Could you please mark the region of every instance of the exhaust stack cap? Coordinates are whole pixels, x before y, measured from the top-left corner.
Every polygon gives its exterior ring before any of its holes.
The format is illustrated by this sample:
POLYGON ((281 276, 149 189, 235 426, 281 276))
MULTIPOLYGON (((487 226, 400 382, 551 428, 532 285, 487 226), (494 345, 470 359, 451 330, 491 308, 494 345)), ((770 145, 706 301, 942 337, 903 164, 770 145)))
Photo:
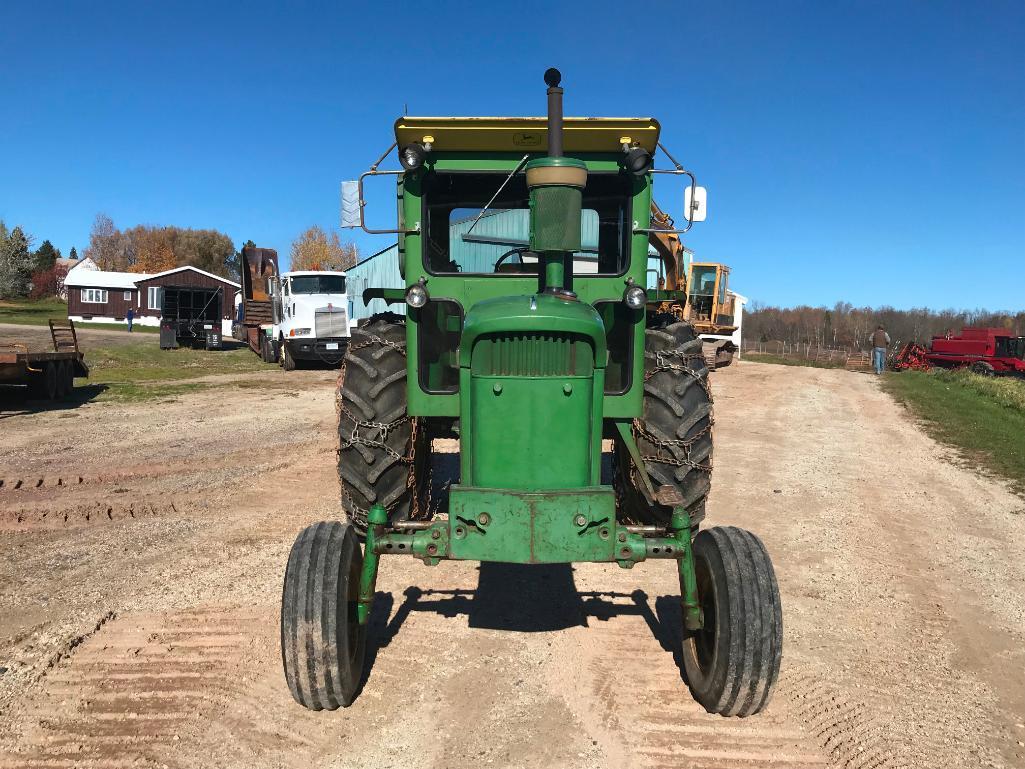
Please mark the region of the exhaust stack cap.
POLYGON ((548 68, 544 74, 545 84, 552 88, 558 87, 561 81, 561 72, 555 68, 548 68))

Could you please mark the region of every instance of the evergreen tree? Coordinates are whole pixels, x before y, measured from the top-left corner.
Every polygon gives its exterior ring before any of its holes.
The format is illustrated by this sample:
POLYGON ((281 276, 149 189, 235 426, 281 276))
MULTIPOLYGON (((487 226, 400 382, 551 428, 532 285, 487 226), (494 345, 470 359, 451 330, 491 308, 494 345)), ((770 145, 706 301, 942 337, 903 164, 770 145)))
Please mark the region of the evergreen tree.
POLYGON ((69 258, 77 261, 79 257, 75 246, 72 247, 69 253, 69 258))
POLYGON ((20 226, 16 226, 8 233, 6 227, 0 222, 0 298, 25 297, 29 292, 30 279, 34 264, 33 256, 30 250, 30 241, 20 226))
POLYGON ((40 271, 46 271, 53 267, 57 259, 61 257, 60 251, 53 246, 47 238, 35 252, 35 270, 40 271))

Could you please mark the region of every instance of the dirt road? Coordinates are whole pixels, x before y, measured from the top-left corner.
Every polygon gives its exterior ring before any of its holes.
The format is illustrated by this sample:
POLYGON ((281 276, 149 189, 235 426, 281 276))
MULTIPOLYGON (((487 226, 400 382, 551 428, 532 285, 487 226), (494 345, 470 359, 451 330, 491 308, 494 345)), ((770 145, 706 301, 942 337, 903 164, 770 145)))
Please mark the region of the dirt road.
POLYGON ((865 767, 1025 767, 1025 502, 959 464, 911 424, 867 374, 743 363, 715 374, 717 467, 708 524, 739 524, 760 532, 777 566, 783 597, 786 637, 781 681, 767 713, 741 721, 708 716, 690 698, 674 657, 680 623, 677 584, 670 564, 653 562, 628 571, 598 565, 529 568, 451 563, 432 568, 396 557, 384 561, 372 621, 369 679, 355 704, 343 712, 311 714, 292 703, 282 678, 276 634, 280 582, 291 539, 307 522, 337 516, 332 372, 297 372, 262 395, 256 388, 216 388, 154 404, 85 403, 79 409, 0 417, 0 766, 337 767, 699 767, 812 766, 865 767))

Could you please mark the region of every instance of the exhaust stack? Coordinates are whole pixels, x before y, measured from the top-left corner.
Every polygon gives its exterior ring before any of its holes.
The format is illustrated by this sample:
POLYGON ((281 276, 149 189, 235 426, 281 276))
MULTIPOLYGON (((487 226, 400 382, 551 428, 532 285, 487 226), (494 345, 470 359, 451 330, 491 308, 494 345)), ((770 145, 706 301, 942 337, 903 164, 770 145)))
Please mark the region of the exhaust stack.
POLYGON ((572 295, 572 273, 571 254, 581 249, 581 221, 582 191, 586 183, 587 174, 586 165, 580 160, 563 156, 563 90, 560 86, 561 74, 557 69, 549 68, 543 76, 548 87, 547 98, 548 153, 546 157, 534 159, 525 165, 527 185, 530 191, 530 249, 538 253, 543 269, 539 274, 540 291, 572 295))

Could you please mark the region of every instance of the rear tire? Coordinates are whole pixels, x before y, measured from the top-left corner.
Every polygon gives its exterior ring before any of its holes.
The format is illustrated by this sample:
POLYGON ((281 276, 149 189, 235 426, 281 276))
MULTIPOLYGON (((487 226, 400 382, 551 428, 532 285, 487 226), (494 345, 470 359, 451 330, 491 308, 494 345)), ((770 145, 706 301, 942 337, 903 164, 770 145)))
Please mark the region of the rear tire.
POLYGON ((63 400, 72 392, 74 385, 72 363, 66 360, 59 361, 57 374, 58 382, 58 398, 63 400))
POLYGON ((782 616, 779 592, 771 561, 760 539, 750 532, 734 527, 714 527, 699 533, 692 543, 699 598, 705 623, 704 628, 684 638, 682 656, 689 686, 696 700, 710 713, 742 717, 761 712, 770 700, 778 677, 782 651, 782 616))
POLYGON ((285 573, 281 612, 281 654, 286 682, 295 701, 309 710, 333 710, 351 705, 361 683, 366 649, 366 626, 358 624, 357 603, 363 558, 355 533, 350 525, 337 522, 321 522, 308 527, 297 537, 289 555, 285 573))
MULTIPOLYGON (((705 517, 705 501, 710 489, 712 453, 712 399, 708 384, 708 370, 703 353, 703 345, 690 324, 674 321, 645 331, 645 375, 642 418, 634 421, 633 432, 653 488, 669 485, 679 492, 696 528, 705 517)), ((673 508, 660 504, 649 496, 626 448, 617 440, 617 467, 616 482, 620 503, 620 517, 625 521, 664 526, 669 524, 673 508)))
POLYGON ((373 316, 368 323, 354 330, 346 350, 339 376, 338 398, 339 422, 338 472, 341 485, 341 505, 359 533, 365 536, 368 509, 377 502, 385 507, 391 521, 425 516, 426 511, 418 510, 419 494, 425 483, 423 468, 431 447, 423 431, 418 429, 418 422, 407 414, 406 335, 404 320, 391 313, 373 316), (374 425, 388 425, 385 431, 374 425))

